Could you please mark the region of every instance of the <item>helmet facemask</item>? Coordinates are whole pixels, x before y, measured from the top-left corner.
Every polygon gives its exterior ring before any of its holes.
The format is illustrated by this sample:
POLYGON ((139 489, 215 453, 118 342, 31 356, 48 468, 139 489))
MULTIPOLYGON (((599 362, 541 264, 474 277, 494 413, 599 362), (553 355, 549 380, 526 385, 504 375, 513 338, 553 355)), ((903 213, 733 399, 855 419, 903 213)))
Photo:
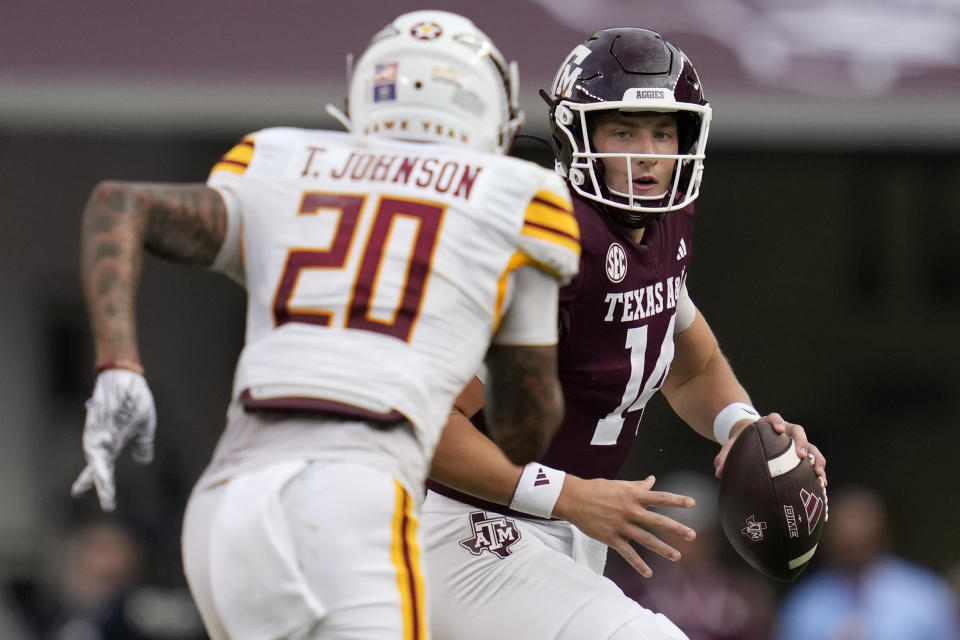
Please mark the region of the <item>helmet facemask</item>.
POLYGON ((613 208, 621 223, 630 227, 641 227, 659 219, 663 214, 685 208, 698 197, 705 155, 700 149, 704 148, 708 133, 711 115, 709 106, 691 105, 675 103, 668 108, 653 104, 639 106, 635 101, 603 102, 585 104, 562 100, 556 104, 553 113, 556 128, 564 134, 571 149, 569 165, 564 168, 558 167, 565 174, 574 190, 581 195, 613 208), (634 112, 676 113, 678 132, 678 154, 637 153, 602 153, 595 150, 591 137, 591 115, 615 110, 634 112), (635 192, 632 186, 636 161, 674 162, 673 175, 666 192, 647 195, 635 192), (617 158, 625 164, 629 192, 613 189, 605 180, 604 160, 611 162, 617 158))
POLYGON ((558 69, 550 92, 540 91, 550 109, 550 120, 557 172, 568 178, 571 188, 580 195, 600 203, 604 212, 624 226, 638 228, 660 219, 664 214, 687 207, 698 197, 711 115, 711 111, 692 63, 682 52, 655 32, 645 29, 619 27, 599 30, 572 51, 558 69), (677 121, 677 154, 598 153, 590 134, 590 116, 602 111, 673 113, 677 121), (633 161, 671 162, 675 164, 672 179, 663 193, 647 195, 634 189, 633 161), (623 161, 629 185, 626 190, 611 190, 604 162, 623 161))

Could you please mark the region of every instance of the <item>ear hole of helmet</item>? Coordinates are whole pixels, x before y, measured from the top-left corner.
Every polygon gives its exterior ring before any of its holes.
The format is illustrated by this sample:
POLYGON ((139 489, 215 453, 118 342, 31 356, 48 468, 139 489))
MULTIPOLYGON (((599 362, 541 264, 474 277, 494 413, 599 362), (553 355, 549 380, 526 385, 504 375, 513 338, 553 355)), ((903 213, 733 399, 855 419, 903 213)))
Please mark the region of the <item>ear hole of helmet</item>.
POLYGON ((561 105, 557 107, 555 115, 557 121, 564 125, 571 125, 574 120, 574 115, 570 109, 565 106, 561 105))

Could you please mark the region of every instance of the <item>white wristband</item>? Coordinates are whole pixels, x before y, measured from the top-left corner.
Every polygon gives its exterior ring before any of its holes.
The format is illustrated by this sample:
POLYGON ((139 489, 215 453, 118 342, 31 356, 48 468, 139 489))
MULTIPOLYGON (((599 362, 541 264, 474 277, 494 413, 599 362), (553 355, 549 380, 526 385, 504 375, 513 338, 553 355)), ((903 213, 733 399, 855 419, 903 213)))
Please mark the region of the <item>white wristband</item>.
POLYGON ((513 510, 544 518, 550 518, 563 486, 566 473, 535 462, 525 465, 509 506, 513 510))
POLYGON ((715 437, 718 443, 723 444, 729 440, 731 430, 738 421, 749 418, 753 421, 757 420, 761 417, 758 411, 753 407, 745 403, 738 402, 734 402, 723 408, 716 416, 714 420, 713 431, 715 437))

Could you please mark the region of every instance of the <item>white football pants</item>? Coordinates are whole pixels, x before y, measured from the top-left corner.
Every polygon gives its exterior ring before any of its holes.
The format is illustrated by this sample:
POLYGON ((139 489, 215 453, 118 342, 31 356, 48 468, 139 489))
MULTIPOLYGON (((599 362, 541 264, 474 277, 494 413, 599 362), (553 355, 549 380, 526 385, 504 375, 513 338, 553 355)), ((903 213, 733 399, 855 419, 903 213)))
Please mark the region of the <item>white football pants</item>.
POLYGON ((628 598, 613 582, 601 575, 606 547, 590 539, 568 522, 505 517, 429 492, 421 510, 421 528, 428 581, 432 630, 435 640, 489 640, 493 638, 522 638, 526 640, 687 640, 687 636, 662 614, 654 613, 628 598))
POLYGON ((205 490, 195 490, 188 503, 183 527, 183 558, 187 580, 212 640, 272 640, 283 638, 302 640, 427 640, 426 609, 415 503, 396 480, 382 471, 355 463, 288 461, 266 466, 205 490))

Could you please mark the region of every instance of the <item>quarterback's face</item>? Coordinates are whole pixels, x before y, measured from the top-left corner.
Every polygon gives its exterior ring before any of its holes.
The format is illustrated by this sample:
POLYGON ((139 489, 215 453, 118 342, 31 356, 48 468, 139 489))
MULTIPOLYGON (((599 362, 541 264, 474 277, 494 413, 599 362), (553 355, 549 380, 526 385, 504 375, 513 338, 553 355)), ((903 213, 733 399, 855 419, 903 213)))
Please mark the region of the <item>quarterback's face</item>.
MULTIPOLYGON (((678 153, 678 128, 675 114, 651 112, 627 112, 613 111, 603 113, 593 122, 591 139, 594 151, 602 153, 635 154, 655 154, 674 155, 678 153)), ((670 187, 677 159, 633 158, 629 161, 633 171, 628 172, 628 161, 621 157, 602 158, 605 172, 604 177, 607 187, 616 192, 643 197, 654 197, 664 195, 670 187)))

